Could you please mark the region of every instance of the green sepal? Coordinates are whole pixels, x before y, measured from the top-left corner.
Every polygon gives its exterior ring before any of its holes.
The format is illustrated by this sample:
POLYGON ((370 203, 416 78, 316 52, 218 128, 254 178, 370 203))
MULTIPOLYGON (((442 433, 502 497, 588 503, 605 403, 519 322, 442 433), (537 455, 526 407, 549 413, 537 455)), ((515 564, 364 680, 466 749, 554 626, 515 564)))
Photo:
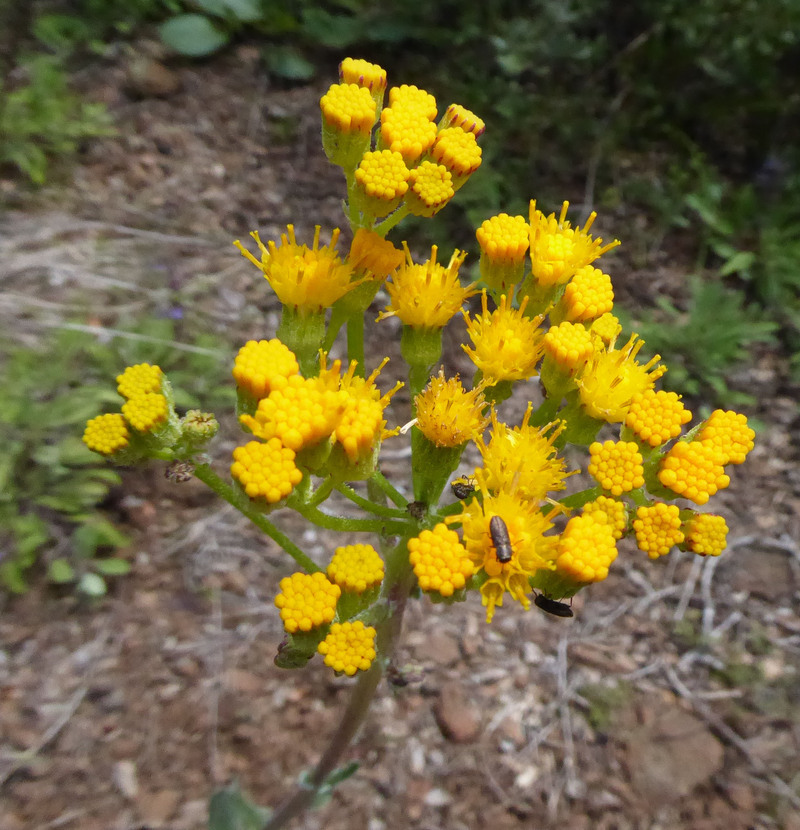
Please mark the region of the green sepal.
POLYGON ((326 315, 324 310, 319 312, 292 308, 284 305, 282 313, 281 321, 276 334, 277 338, 283 343, 296 355, 303 377, 316 377, 319 373, 319 351, 325 339, 326 329, 326 315))
POLYGON ((466 443, 455 447, 439 447, 432 443, 415 425, 412 429, 412 475, 414 495, 415 500, 430 506, 437 504, 452 474, 457 468, 466 443))
POLYGON ((307 632, 296 632, 292 634, 287 634, 278 647, 273 663, 279 668, 290 669, 303 668, 316 653, 318 644, 325 638, 329 630, 329 625, 324 625, 307 632))

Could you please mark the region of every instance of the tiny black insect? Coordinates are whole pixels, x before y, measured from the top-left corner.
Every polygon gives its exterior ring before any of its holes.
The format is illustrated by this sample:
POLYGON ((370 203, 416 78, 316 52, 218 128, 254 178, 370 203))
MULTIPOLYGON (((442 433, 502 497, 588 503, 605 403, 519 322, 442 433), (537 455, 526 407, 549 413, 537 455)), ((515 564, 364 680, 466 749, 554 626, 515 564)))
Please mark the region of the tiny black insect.
POLYGON ((475 490, 475 478, 464 476, 456 479, 451 482, 451 488, 453 493, 458 500, 463 500, 469 497, 475 490))
POLYGON ((497 558, 499 562, 505 564, 512 560, 513 551, 507 526, 501 516, 495 514, 490 520, 490 533, 495 549, 497 558))
POLYGON ((574 616, 571 607, 565 603, 557 601, 542 594, 536 594, 534 601, 535 605, 545 612, 556 616, 568 618, 574 616))

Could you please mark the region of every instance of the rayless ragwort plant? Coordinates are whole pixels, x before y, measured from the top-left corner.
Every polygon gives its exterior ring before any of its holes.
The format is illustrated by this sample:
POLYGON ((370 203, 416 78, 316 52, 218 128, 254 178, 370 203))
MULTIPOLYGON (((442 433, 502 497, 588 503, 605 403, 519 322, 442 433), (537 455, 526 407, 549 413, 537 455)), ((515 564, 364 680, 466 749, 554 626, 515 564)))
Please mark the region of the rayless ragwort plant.
POLYGON ((229 480, 213 470, 205 451, 218 426, 213 415, 196 410, 177 416, 170 382, 155 364, 131 365, 117 378, 122 410, 91 419, 83 437, 89 447, 122 464, 153 458, 167 460, 172 479, 196 477, 249 518, 293 559, 300 569, 282 579, 276 601, 286 633, 274 661, 282 668, 302 667, 318 652, 336 674, 359 675, 340 725, 329 747, 298 789, 275 813, 249 804, 234 790, 212 799, 212 827, 282 827, 353 770, 334 770, 362 721, 394 651, 408 600, 424 595, 434 602, 453 603, 479 591, 488 623, 507 598, 563 617, 573 615, 565 599, 606 576, 624 536, 655 560, 676 547, 702 555, 719 555, 726 545, 727 526, 723 517, 694 509, 730 482, 725 466, 743 462, 755 438, 743 415, 719 410, 684 433, 691 416, 677 395, 654 388, 666 369, 654 358, 644 365, 635 359, 644 342, 636 334, 621 340, 610 277, 591 263, 615 245, 590 236, 594 213, 582 227, 573 227, 563 210, 547 217, 531 201, 529 216, 493 215, 476 230, 481 252, 478 281, 463 285, 458 276, 465 254, 456 250, 444 265, 435 246, 422 264, 386 240, 387 232, 408 214, 429 217, 440 211, 481 163, 482 120, 458 105, 449 105, 439 122, 435 97, 413 86, 392 87, 385 107, 386 72, 363 60, 345 59, 336 84, 321 98, 322 138, 327 157, 344 171, 347 186, 346 215, 355 236, 346 257, 336 252, 339 230, 322 246, 318 226, 311 246, 299 243, 293 229, 265 245, 254 231, 259 257, 237 240, 236 246, 265 276, 284 309, 276 337, 244 344, 234 362, 239 419, 250 438, 234 451, 229 480), (400 347, 413 403, 413 420, 388 430, 384 410, 401 383, 382 393, 377 383, 387 359, 365 362, 364 332, 366 312, 381 285, 390 299, 378 321, 395 315, 402 323, 400 347), (271 519, 277 508, 292 508, 310 523, 332 531, 372 533, 376 544, 341 545, 326 564, 315 561, 271 519), (462 346, 476 367, 471 389, 440 367, 442 330, 458 313, 464 317, 470 342, 462 346), (380 473, 380 449, 387 439, 411 441, 410 499, 380 473), (587 471, 596 485, 566 496, 566 444, 588 449, 587 471), (541 383, 520 424, 506 424, 501 413, 513 387, 537 376, 541 383), (450 481, 468 444, 476 444, 482 461, 470 476, 450 481), (363 512, 355 519, 321 508, 335 490, 363 512), (341 327, 345 328, 349 363, 327 357, 341 327), (618 440, 595 440, 601 427, 616 429, 618 440), (465 301, 480 292, 480 311, 465 311, 465 301), (443 500, 449 482, 458 502, 443 500))

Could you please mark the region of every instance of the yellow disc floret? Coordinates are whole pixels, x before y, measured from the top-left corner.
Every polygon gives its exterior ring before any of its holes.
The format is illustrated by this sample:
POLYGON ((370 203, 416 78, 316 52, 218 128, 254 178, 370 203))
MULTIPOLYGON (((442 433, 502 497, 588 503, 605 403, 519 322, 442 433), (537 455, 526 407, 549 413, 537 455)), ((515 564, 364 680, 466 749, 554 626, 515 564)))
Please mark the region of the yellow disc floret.
POLYGON ((572 322, 583 322, 592 320, 612 310, 614 295, 610 277, 601 270, 590 265, 578 269, 570 282, 566 285, 562 301, 565 308, 565 318, 572 322))
POLYGON ((388 107, 381 112, 381 124, 379 136, 379 148, 384 148, 400 153, 408 165, 414 165, 422 155, 428 152, 435 142, 437 134, 436 124, 430 120, 421 112, 412 108, 398 108, 388 107))
POLYGON ((730 478, 725 474, 718 451, 713 446, 697 441, 679 442, 672 447, 662 460, 658 478, 663 485, 679 495, 701 505, 706 503, 718 490, 726 488, 730 482, 730 478))
POLYGON ((162 384, 163 372, 159 366, 143 363, 127 367, 121 375, 117 376, 118 390, 119 394, 128 399, 137 395, 147 393, 158 393, 162 391, 162 384))
POLYGON ((363 228, 359 228, 354 235, 349 254, 348 260, 357 274, 365 274, 371 279, 382 281, 400 266, 406 260, 404 251, 395 247, 392 242, 381 237, 374 231, 363 228))
POLYGON ((588 471, 598 482, 603 489, 615 496, 640 488, 644 485, 644 475, 643 458, 635 442, 614 441, 608 440, 602 443, 596 441, 589 446, 590 460, 588 471))
POLYGON ((593 341, 590 333, 583 325, 567 322, 563 322, 555 326, 551 326, 545 335, 543 341, 544 350, 547 355, 558 367, 560 371, 569 374, 573 374, 581 368, 594 353, 593 341))
POLYGON ((151 432, 166 422, 169 415, 169 407, 166 397, 159 393, 143 393, 132 396, 122 407, 122 414, 131 426, 138 431, 144 433, 151 432))
POLYGON ((679 396, 674 392, 649 389, 634 395, 625 418, 625 423, 641 441, 653 447, 660 446, 680 435, 682 426, 691 420, 692 413, 683 406, 679 396))
POLYGON ((369 90, 354 83, 342 83, 332 85, 320 101, 323 120, 328 127, 341 133, 357 133, 363 136, 368 136, 376 119, 376 104, 369 90))
POLYGON ((606 312, 591 323, 590 330, 599 337, 606 347, 612 347, 622 330, 622 326, 618 318, 610 312, 606 312))
POLYGON ((353 84, 366 88, 372 93, 373 99, 376 95, 381 97, 387 85, 387 75, 385 70, 378 65, 362 59, 355 59, 347 57, 339 64, 339 78, 345 84, 353 84))
POLYGON ((431 217, 444 207, 452 198, 455 192, 452 174, 442 165, 427 161, 423 161, 419 166, 411 170, 409 178, 409 190, 405 198, 405 204, 413 215, 431 217))
POLYGON ((364 154, 355 173, 355 180, 361 192, 365 207, 376 217, 383 217, 396 208, 407 191, 410 174, 401 153, 386 149, 364 154))
POLYGON ((392 87, 389 91, 389 105, 397 110, 404 109, 416 111, 432 122, 436 117, 438 109, 435 97, 426 91, 415 86, 403 84, 397 87, 392 87))
POLYGON ((559 538, 557 546, 556 571, 559 575, 577 583, 588 583, 602 581, 607 577, 609 567, 618 555, 612 526, 605 516, 597 513, 590 513, 577 516, 570 519, 559 538))
POLYGON ((370 666, 376 655, 375 646, 376 629, 372 627, 367 627, 360 621, 354 622, 334 623, 325 639, 318 645, 318 652, 323 655, 325 664, 337 672, 352 676, 358 671, 366 671, 370 666))
POLYGON ((252 441, 244 446, 236 448, 233 453, 234 462, 231 467, 231 474, 242 486, 251 499, 262 498, 271 504, 278 502, 289 495, 294 487, 302 480, 302 474, 295 464, 295 455, 294 451, 282 445, 279 439, 274 438, 267 442, 252 441))
POLYGON ((755 433, 748 425, 746 415, 732 411, 724 411, 719 409, 712 412, 695 439, 713 448, 719 453, 722 464, 739 464, 743 463, 748 453, 753 449, 755 433))
POLYGON ((633 522, 633 527, 638 547, 647 554, 652 560, 669 553, 673 546, 683 543, 684 537, 681 527, 680 511, 677 505, 659 502, 649 506, 642 506, 637 509, 636 518, 633 522))
POLYGON ((88 421, 83 436, 83 441, 90 450, 105 455, 111 455, 128 446, 130 437, 126 422, 123 416, 118 413, 97 416, 88 421))
POLYGON ((337 547, 327 569, 327 574, 329 578, 346 592, 362 594, 367 590, 380 584, 384 575, 384 563, 375 549, 370 544, 356 544, 337 547))
POLYGON ((310 574, 299 572, 283 578, 280 582, 281 592, 275 597, 275 606, 280 609, 280 615, 286 631, 291 634, 298 631, 307 632, 314 628, 329 624, 335 616, 337 602, 341 594, 341 588, 331 582, 321 571, 310 574))
POLYGON ((418 536, 408 540, 409 559, 422 591, 435 592, 447 598, 465 586, 467 580, 473 575, 474 566, 456 532, 450 529, 444 523, 439 523, 431 530, 423 530, 418 536))
POLYGON ((699 555, 707 555, 718 556, 727 546, 728 527, 724 517, 715 514, 697 513, 685 524, 686 547, 691 551, 699 555))
POLYGON ((234 362, 233 374, 238 387, 257 399, 265 398, 273 389, 284 388, 288 378, 299 373, 299 365, 293 352, 278 339, 249 341, 239 350, 234 362))
POLYGON ((445 379, 443 369, 414 400, 417 414, 417 426, 429 441, 439 447, 455 447, 460 446, 480 435, 490 420, 482 414, 486 404, 481 386, 469 391, 464 389, 457 375, 453 378, 445 379))
POLYGON ((625 503, 615 498, 604 496, 600 496, 584 505, 583 510, 584 514, 600 513, 604 514, 612 527, 614 538, 617 540, 621 539, 627 526, 627 509, 625 503))
POLYGON ((529 225, 523 216, 510 216, 504 212, 484 221, 476 232, 476 237, 481 249, 480 268, 481 277, 492 290, 505 290, 508 286, 517 284, 523 277, 526 256, 529 246, 529 225))

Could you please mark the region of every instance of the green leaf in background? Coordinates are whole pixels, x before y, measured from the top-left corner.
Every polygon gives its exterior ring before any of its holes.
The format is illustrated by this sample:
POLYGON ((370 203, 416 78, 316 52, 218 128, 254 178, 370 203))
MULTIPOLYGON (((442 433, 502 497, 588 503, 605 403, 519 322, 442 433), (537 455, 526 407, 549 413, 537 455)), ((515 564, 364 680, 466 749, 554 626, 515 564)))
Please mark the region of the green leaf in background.
POLYGON ((288 47, 276 47, 268 50, 264 50, 263 54, 269 71, 275 75, 290 80, 307 80, 313 77, 315 73, 315 66, 305 59, 298 50, 288 47))
POLYGON ((59 584, 63 584, 71 582, 75 579, 75 573, 71 564, 65 558, 58 558, 51 562, 48 569, 48 579, 52 582, 59 584))
POLYGON ((114 557, 105 559, 95 559, 92 564, 96 571, 105 576, 122 576, 128 574, 131 569, 131 565, 129 561, 114 557))
POLYGON ((102 577, 94 573, 86 573, 81 578, 78 584, 77 588, 79 592, 91 597, 103 597, 107 592, 107 587, 105 582, 102 577))
POLYGON ((249 800, 241 791, 236 781, 228 787, 213 794, 209 806, 209 830, 260 830, 269 819, 272 813, 270 809, 258 806, 249 800))
POLYGON ((196 4, 206 13, 224 18, 232 17, 241 22, 253 22, 261 19, 263 15, 262 11, 257 0, 196 0, 196 4))
POLYGON ((192 57, 199 57, 209 55, 228 43, 228 35, 216 28, 205 16, 198 14, 185 14, 174 17, 159 27, 159 34, 164 42, 181 54, 192 57))

